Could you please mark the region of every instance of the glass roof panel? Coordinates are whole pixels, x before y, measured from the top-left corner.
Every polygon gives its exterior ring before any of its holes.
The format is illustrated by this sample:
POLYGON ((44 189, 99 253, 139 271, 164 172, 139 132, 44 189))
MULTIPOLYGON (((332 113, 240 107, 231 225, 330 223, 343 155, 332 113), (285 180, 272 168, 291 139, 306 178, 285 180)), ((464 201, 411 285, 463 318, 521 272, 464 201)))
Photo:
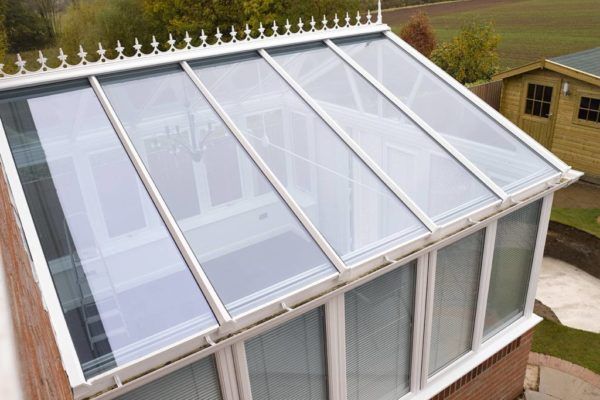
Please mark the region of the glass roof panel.
POLYGON ((338 42, 339 46, 364 68, 381 82, 393 93, 434 129, 452 144, 482 171, 509 194, 558 173, 555 169, 531 149, 499 124, 488 114, 480 110, 464 97, 418 61, 389 39, 382 35, 376 35, 338 42))
POLYGON ((346 131, 415 202, 425 212, 436 222, 442 224, 467 215, 474 210, 498 200, 494 194, 469 172, 400 110, 324 44, 273 51, 273 56, 286 70, 346 131))
POLYGON ((178 67, 147 72, 111 77, 101 81, 109 99, 168 206, 221 299, 232 314, 237 315, 337 272, 326 257, 227 128, 183 70, 178 67))
POLYGON ((290 193, 315 225, 346 263, 360 262, 377 251, 381 251, 428 232, 418 219, 406 207, 275 71, 262 57, 255 56, 231 58, 218 62, 204 62, 195 67, 197 74, 290 193))
POLYGON ((166 228, 91 88, 86 83, 17 92, 4 93, 0 101, 0 114, 25 194, 74 345, 86 378, 128 362, 217 324, 200 290, 166 228))

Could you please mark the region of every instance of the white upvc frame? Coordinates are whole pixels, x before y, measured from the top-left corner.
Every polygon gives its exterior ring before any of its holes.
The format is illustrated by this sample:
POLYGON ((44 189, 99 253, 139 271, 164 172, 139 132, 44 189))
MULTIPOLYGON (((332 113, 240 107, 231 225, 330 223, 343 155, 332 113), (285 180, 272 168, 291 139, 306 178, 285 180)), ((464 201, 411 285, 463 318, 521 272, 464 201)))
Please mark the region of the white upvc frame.
POLYGON ((410 393, 418 393, 421 388, 421 373, 423 366, 424 344, 427 301, 428 277, 428 271, 429 259, 431 252, 418 257, 417 266, 415 288, 414 313, 413 318, 413 331, 411 361, 410 388, 410 393))
MULTIPOLYGON (((504 210, 491 218, 441 240, 357 279, 323 293, 314 299, 292 308, 283 313, 239 333, 221 340, 211 346, 201 348, 153 372, 126 383, 125 387, 117 388, 97 396, 98 400, 112 399, 119 395, 199 360, 228 346, 232 346, 236 377, 241 400, 251 400, 251 392, 245 357, 244 341, 256 336, 320 306, 325 306, 326 313, 331 310, 331 305, 326 305, 337 297, 343 299, 344 293, 411 262, 417 260, 417 290, 425 286, 427 290, 427 301, 422 291, 423 300, 415 299, 415 326, 415 333, 419 328, 422 334, 414 333, 418 339, 426 330, 425 303, 433 300, 429 293, 435 283, 435 270, 428 270, 428 265, 435 265, 435 252, 440 249, 473 233, 497 223, 498 219, 551 194, 554 187, 508 210, 504 210), (428 274, 433 274, 433 279, 426 279, 428 274)), ((426 343, 422 343, 422 347, 412 348, 413 354, 422 352, 419 358, 413 358, 411 372, 418 371, 411 380, 411 392, 402 398, 418 400, 427 399, 435 394, 537 324, 541 319, 533 315, 524 315, 509 326, 503 329, 501 334, 486 340, 477 351, 470 351, 428 380, 422 383, 422 370, 427 369, 428 347, 426 343), (421 389, 414 390, 415 384, 412 379, 417 379, 421 389), (415 361, 424 364, 420 370, 416 369, 415 361)), ((345 351, 335 353, 327 352, 337 359, 328 361, 328 367, 332 362, 345 363, 345 351)), ((543 242, 539 239, 536 254, 543 251, 543 242)), ((332 319, 337 319, 338 330, 343 329, 340 325, 339 308, 338 315, 332 319)), ((413 340, 413 346, 419 346, 419 341, 413 340)), ((326 323, 333 318, 326 315, 326 323)), ((343 395, 340 391, 338 396, 343 395)))
POLYGON ((291 87, 340 138, 376 175, 406 206, 432 233, 438 230, 438 226, 389 176, 367 155, 367 154, 345 131, 308 93, 302 86, 295 81, 287 71, 263 49, 258 51, 263 58, 291 87))
POLYGON ((223 400, 240 400, 237 378, 235 371, 236 371, 233 352, 231 347, 225 347, 224 349, 220 350, 215 353, 215 361, 223 400))
POLYGON ((544 160, 548 161, 563 174, 572 169, 552 153, 528 135, 523 132, 518 127, 480 98, 453 78, 446 72, 401 39, 390 30, 388 30, 382 33, 394 43, 415 59, 419 63, 441 79, 452 89, 460 94, 483 112, 488 115, 505 129, 537 154, 544 160))
POLYGON ((329 400, 345 400, 347 396, 346 353, 345 314, 345 300, 344 293, 334 297, 325 304, 325 322, 327 369, 329 400))
POLYGON ((430 126, 388 89, 339 47, 330 39, 325 39, 324 42, 329 48, 347 64, 355 70, 386 98, 390 101, 423 131, 429 136, 464 167, 468 171, 480 181, 486 187, 504 202, 508 199, 508 194, 477 167, 454 146, 430 126))
POLYGON ((200 288, 219 324, 224 326, 233 319, 220 299, 205 273, 171 212, 137 151, 99 82, 96 77, 92 75, 89 79, 90 84, 125 150, 168 230, 175 242, 200 288))
POLYGON ((544 197, 541 207, 539 219, 539 223, 533 260, 527 295, 525 302, 524 311, 525 317, 530 317, 533 313, 538 282, 542 264, 551 211, 554 193, 551 193, 544 197))
POLYGON ((481 346, 483 335, 485 320, 490 280, 493 261, 497 227, 497 221, 494 221, 485 228, 485 234, 483 256, 480 277, 480 283, 478 291, 477 307, 475 319, 472 346, 473 351, 477 352, 481 346))

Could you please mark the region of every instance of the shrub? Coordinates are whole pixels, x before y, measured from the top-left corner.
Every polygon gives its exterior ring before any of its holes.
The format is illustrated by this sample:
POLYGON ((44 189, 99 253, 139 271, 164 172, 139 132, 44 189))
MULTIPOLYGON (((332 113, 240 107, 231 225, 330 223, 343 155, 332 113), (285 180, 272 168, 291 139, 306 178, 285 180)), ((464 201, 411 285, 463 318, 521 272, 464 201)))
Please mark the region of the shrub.
POLYGON ((483 23, 475 21, 469 21, 462 26, 460 33, 449 42, 442 44, 432 52, 431 59, 439 66, 459 81, 464 84, 470 83, 482 80, 488 82, 498 69, 499 63, 497 48, 500 38, 495 32, 492 23, 483 23))
POLYGON ((401 38, 421 53, 427 57, 429 57, 436 46, 436 41, 435 34, 429 20, 428 16, 424 12, 419 12, 411 17, 408 23, 402 27, 400 34, 401 38))

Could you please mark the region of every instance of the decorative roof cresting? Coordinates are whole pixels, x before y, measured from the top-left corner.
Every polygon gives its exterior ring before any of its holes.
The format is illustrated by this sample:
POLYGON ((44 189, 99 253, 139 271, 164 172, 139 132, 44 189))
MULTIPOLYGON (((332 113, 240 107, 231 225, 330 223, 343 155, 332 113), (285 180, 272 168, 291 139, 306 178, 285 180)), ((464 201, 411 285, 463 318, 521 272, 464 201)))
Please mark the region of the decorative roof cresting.
POLYGON ((350 16, 348 12, 342 20, 336 13, 332 20, 328 20, 326 16, 318 24, 313 16, 307 24, 300 17, 296 24, 291 24, 288 19, 283 27, 279 26, 274 22, 268 26, 272 34, 267 34, 267 30, 261 21, 258 28, 254 32, 247 23, 243 30, 237 30, 233 25, 227 35, 229 39, 224 39, 224 33, 217 27, 214 35, 208 36, 203 29, 197 38, 201 41, 196 47, 193 43, 194 39, 187 31, 182 40, 183 47, 176 46, 178 42, 170 32, 166 50, 161 50, 161 44, 153 34, 150 44, 152 50, 147 53, 142 51, 143 45, 138 39, 134 37, 133 54, 128 56, 124 51, 128 50, 118 40, 114 49, 116 53, 114 57, 109 57, 105 48, 99 43, 95 51, 98 55, 96 60, 88 59, 88 52, 80 45, 77 55, 77 62, 71 63, 67 61, 69 57, 60 47, 57 58, 60 62, 58 66, 48 66, 48 59, 40 50, 36 61, 40 64, 39 68, 32 70, 27 69, 26 62, 19 53, 16 56, 18 60, 14 63, 18 69, 13 73, 5 71, 5 64, 0 64, 0 79, 11 78, 27 75, 36 75, 54 71, 104 64, 115 63, 126 60, 154 57, 162 55, 214 47, 232 45, 239 43, 294 36, 336 30, 357 28, 382 23, 381 1, 378 1, 378 9, 375 21, 370 11, 363 15, 359 12, 354 16, 350 16))

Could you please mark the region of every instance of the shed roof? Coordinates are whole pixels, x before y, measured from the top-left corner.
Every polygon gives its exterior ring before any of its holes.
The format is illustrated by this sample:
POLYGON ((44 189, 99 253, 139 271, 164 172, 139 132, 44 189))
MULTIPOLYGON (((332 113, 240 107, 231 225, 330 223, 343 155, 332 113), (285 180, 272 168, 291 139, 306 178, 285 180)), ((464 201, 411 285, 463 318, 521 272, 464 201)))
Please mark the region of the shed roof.
POLYGON ((594 48, 574 53, 551 58, 549 59, 554 62, 595 76, 600 77, 600 47, 594 48))
POLYGON ((570 168, 392 33, 387 25, 362 15, 299 24, 295 31, 289 23, 267 35, 261 24, 256 36, 248 28, 240 38, 234 30, 226 41, 219 31, 211 41, 203 32, 198 47, 187 34, 182 48, 172 39, 164 52, 154 40, 149 55, 136 45, 134 55, 127 56, 119 44, 114 60, 100 47, 98 61, 90 61, 82 48, 79 63, 69 64, 61 51, 59 68, 49 68, 40 53, 40 70, 30 72, 19 58, 17 74, 0 77, 0 152, 32 253, 33 260, 70 378, 79 398, 110 388, 116 378, 125 380, 206 344, 210 344, 326 292, 461 231, 545 191, 565 178, 570 168))

